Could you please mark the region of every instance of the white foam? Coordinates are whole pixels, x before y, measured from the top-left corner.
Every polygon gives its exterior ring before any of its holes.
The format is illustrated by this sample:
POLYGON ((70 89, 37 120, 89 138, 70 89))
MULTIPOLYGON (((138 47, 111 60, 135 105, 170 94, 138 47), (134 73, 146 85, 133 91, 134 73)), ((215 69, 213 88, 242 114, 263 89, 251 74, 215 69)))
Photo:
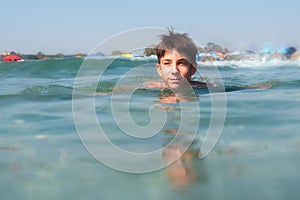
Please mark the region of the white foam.
POLYGON ((274 59, 266 61, 256 60, 251 60, 231 61, 214 61, 198 62, 198 66, 203 67, 215 66, 218 67, 229 67, 227 66, 234 67, 268 67, 287 66, 299 66, 300 68, 300 60, 281 60, 274 59))

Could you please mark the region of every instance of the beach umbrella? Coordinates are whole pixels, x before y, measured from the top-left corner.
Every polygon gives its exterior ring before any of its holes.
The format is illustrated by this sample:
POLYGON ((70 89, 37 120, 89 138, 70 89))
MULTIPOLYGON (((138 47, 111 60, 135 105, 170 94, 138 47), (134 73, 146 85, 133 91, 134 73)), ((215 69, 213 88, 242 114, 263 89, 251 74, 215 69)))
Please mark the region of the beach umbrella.
POLYGON ((105 56, 105 54, 101 52, 95 52, 97 53, 92 53, 87 56, 89 57, 101 57, 105 56))
POLYGON ((120 55, 124 57, 129 57, 129 58, 134 56, 130 53, 124 53, 120 55))
POLYGON ((293 47, 289 47, 285 48, 279 48, 277 51, 282 54, 286 56, 287 57, 289 57, 297 51, 297 49, 293 47))
POLYGON ((266 47, 260 50, 261 55, 262 54, 273 54, 275 52, 273 48, 269 47, 266 47))
POLYGON ((246 53, 249 54, 255 54, 255 51, 251 50, 247 50, 246 53))
POLYGON ((133 57, 143 57, 143 55, 137 52, 134 52, 132 53, 133 57))
POLYGON ((286 55, 289 55, 287 56, 294 54, 297 50, 297 49, 293 47, 289 47, 287 48, 286 49, 286 55))
POLYGON ((201 57, 200 53, 197 53, 196 55, 196 59, 197 61, 201 61, 201 57))
POLYGON ((4 57, 4 61, 8 62, 17 61, 21 60, 22 58, 16 55, 11 55, 4 57))
POLYGON ((279 53, 286 54, 292 54, 296 52, 298 50, 296 48, 292 47, 289 47, 285 48, 280 48, 277 50, 279 53))

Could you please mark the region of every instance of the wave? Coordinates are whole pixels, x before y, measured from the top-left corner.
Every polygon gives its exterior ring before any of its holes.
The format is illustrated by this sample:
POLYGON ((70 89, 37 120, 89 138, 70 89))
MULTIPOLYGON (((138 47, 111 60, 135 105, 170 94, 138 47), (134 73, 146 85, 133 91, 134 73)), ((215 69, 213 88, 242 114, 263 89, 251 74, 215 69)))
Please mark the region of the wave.
POLYGON ((300 60, 280 60, 272 59, 274 60, 264 61, 257 60, 239 61, 214 61, 198 62, 198 66, 201 67, 207 67, 211 66, 220 67, 234 67, 232 68, 239 67, 254 67, 252 68, 259 67, 271 67, 290 66, 295 66, 300 67, 300 60))
POLYGON ((73 58, 71 59, 56 59, 38 60, 34 60, 19 62, 5 62, 0 64, 0 77, 20 77, 24 78, 24 77, 52 78, 58 79, 59 78, 65 78, 74 76, 76 73, 83 60, 78 58, 73 58))
MULTIPOLYGON (((21 96, 25 98, 34 98, 43 99, 51 98, 68 99, 72 98, 73 89, 77 88, 84 89, 83 94, 92 92, 96 88, 89 87, 89 82, 96 79, 93 77, 82 77, 88 86, 81 88, 81 86, 73 86, 75 77, 78 71, 86 59, 80 58, 69 58, 67 59, 54 59, 31 61, 4 63, 0 63, 0 78, 2 78, 2 88, 0 98, 4 98, 14 96, 21 96)), ((260 84, 269 86, 271 81, 271 88, 296 88, 300 86, 300 79, 295 71, 300 65, 300 61, 283 61, 273 60, 268 62, 248 61, 226 61, 207 63, 199 63, 200 76, 204 68, 209 69, 207 66, 215 66, 220 67, 220 71, 224 82, 226 91, 232 91, 251 88, 242 85, 251 86, 260 84), (270 66, 277 66, 276 70, 268 70, 270 66), (256 69, 263 67, 262 70, 252 70, 251 67, 257 67, 256 69)), ((154 65, 156 59, 146 59, 140 58, 136 59, 128 58, 115 58, 97 86, 95 92, 104 93, 111 92, 119 79, 125 73, 131 68, 136 66, 143 65, 143 69, 140 74, 134 74, 134 77, 129 77, 129 83, 136 80, 139 82, 142 80, 148 81, 157 78, 154 65)), ((87 59, 93 62, 88 62, 92 71, 104 66, 108 58, 102 58, 100 59, 87 59)), ((199 94, 206 94, 208 91, 203 90, 196 92, 199 94)), ((94 77, 99 75, 91 73, 94 77)))
POLYGON ((75 77, 80 67, 86 67, 87 64, 89 70, 97 70, 102 67, 106 67, 110 70, 117 68, 123 69, 127 67, 130 68, 149 63, 153 63, 157 61, 153 59, 144 58, 146 59, 139 58, 135 59, 134 58, 112 57, 106 57, 102 58, 74 58, 54 59, 38 60, 34 60, 19 62, 2 62, 0 65, 0 76, 5 78, 10 77, 20 77, 25 78, 31 77, 59 79, 62 78, 68 78, 75 77))
MULTIPOLYGON (((112 69, 120 67, 135 67, 141 65, 152 63, 155 64, 157 61, 157 59, 145 57, 134 58, 118 57, 104 57, 100 58, 67 58, 39 60, 29 60, 21 62, 4 62, 0 63, 0 77, 14 76, 27 77, 40 77, 51 78, 74 77, 79 69, 84 64, 93 65, 95 69, 105 65, 107 61, 111 61, 109 68, 112 69)), ((250 67, 254 68, 259 67, 269 67, 290 66, 294 66, 300 67, 300 60, 278 60, 274 59, 267 61, 254 60, 228 61, 214 61, 198 62, 198 67, 207 67, 211 66, 222 67, 230 67, 234 68, 241 67, 250 67)))
POLYGON ((35 86, 27 88, 18 94, 24 97, 31 98, 45 98, 64 99, 71 99, 72 97, 73 87, 64 86, 60 85, 48 85, 44 86, 42 85, 38 85, 40 86, 35 86))
POLYGON ((299 89, 300 87, 300 80, 292 80, 290 81, 278 81, 275 85, 274 83, 274 88, 283 89, 299 89))
MULTIPOLYGON (((22 100, 37 101, 48 101, 67 100, 71 100, 73 97, 73 90, 78 88, 72 86, 68 86, 51 84, 52 85, 39 85, 28 87, 21 91, 15 94, 4 94, 0 95, 0 100, 3 102, 10 102, 22 100)), ((263 82, 253 85, 243 85, 233 84, 225 86, 225 92, 230 92, 253 89, 265 89, 278 90, 285 89, 296 89, 300 88, 300 80, 286 81, 281 81, 271 81, 263 82)), ((77 92, 77 94, 81 94, 83 98, 95 93, 99 93, 108 94, 113 91, 114 85, 115 87, 115 82, 106 81, 98 84, 95 92, 93 88, 82 88, 78 89, 82 92, 77 92)), ((136 91, 136 94, 145 95, 145 98, 155 95, 159 95, 160 91, 153 89, 141 89, 136 91)), ((195 92, 197 96, 205 95, 211 92, 206 88, 195 88, 195 92)), ((75 98, 80 97, 79 95, 75 98)))

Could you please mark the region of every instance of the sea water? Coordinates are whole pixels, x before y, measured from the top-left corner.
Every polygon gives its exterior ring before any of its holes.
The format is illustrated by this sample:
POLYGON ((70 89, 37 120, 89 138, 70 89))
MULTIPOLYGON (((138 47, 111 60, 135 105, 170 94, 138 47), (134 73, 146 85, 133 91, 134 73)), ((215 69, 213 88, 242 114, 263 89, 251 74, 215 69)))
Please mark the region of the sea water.
MULTIPOLYGON (((132 86, 159 79, 155 71, 156 59, 131 59, 119 58, 109 62, 104 59, 96 59, 86 63, 84 59, 72 58, 6 63, 0 63, 0 199, 7 199, 194 199, 298 199, 300 195, 299 189, 300 145, 300 70, 299 61, 275 61, 262 63, 256 62, 200 63, 194 79, 215 82, 214 78, 209 77, 210 69, 217 69, 224 85, 225 89, 226 115, 217 143, 209 154, 203 159, 199 159, 199 150, 205 139, 205 135, 212 120, 212 112, 225 108, 212 105, 213 92, 201 89, 195 89, 200 117, 199 126, 195 137, 190 137, 195 128, 191 124, 182 131, 187 134, 185 140, 194 141, 190 148, 183 154, 180 140, 173 145, 165 146, 170 142, 181 125, 182 118, 180 110, 189 110, 193 121, 194 102, 163 102, 160 90, 143 89, 131 90, 132 86), (167 160, 179 154, 183 155, 169 166, 146 173, 130 173, 122 171, 122 163, 129 163, 120 157, 102 140, 93 140, 94 135, 99 134, 99 127, 116 146, 129 152, 145 153, 165 148, 161 158, 167 160), (148 138, 129 137, 116 122, 112 107, 112 91, 123 78, 121 90, 116 90, 114 106, 119 109, 117 117, 125 123, 134 123, 144 128, 153 120, 148 113, 153 108, 166 115, 164 123, 156 135, 148 138), (90 119, 87 110, 92 110, 99 126, 92 126, 88 120, 78 129, 74 112, 80 112, 77 119, 90 119), (121 163, 119 170, 96 158, 98 154, 112 162, 112 165, 121 163), (77 77, 84 64, 88 76, 77 77), (82 106, 82 111, 74 109, 74 102, 82 106), (80 132, 86 130, 90 136, 87 140, 80 132), (123 108, 122 99, 128 100, 128 108, 123 108), (142 73, 127 73, 138 67, 142 73), (89 143, 95 147, 96 153, 88 148, 89 143), (93 105, 86 105, 85 102, 93 102, 93 105), (103 73, 99 75, 99 69, 103 69, 103 73), (130 120, 125 113, 130 112, 130 120)), ((154 161, 146 159, 138 165, 137 170, 151 165, 154 161)), ((223 116, 214 116, 219 121, 223 116)))

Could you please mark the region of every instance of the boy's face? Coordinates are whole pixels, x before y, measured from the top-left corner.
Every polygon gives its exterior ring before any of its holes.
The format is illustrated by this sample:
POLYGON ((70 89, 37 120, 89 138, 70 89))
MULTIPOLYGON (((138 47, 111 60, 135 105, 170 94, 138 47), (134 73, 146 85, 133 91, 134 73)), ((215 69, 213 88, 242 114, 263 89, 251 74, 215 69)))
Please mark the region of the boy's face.
POLYGON ((160 58, 160 63, 155 65, 158 73, 170 89, 178 89, 186 87, 190 86, 189 85, 190 78, 196 71, 195 65, 197 67, 196 63, 191 64, 185 56, 180 54, 177 51, 174 50, 170 51, 166 51, 164 56, 160 58))

